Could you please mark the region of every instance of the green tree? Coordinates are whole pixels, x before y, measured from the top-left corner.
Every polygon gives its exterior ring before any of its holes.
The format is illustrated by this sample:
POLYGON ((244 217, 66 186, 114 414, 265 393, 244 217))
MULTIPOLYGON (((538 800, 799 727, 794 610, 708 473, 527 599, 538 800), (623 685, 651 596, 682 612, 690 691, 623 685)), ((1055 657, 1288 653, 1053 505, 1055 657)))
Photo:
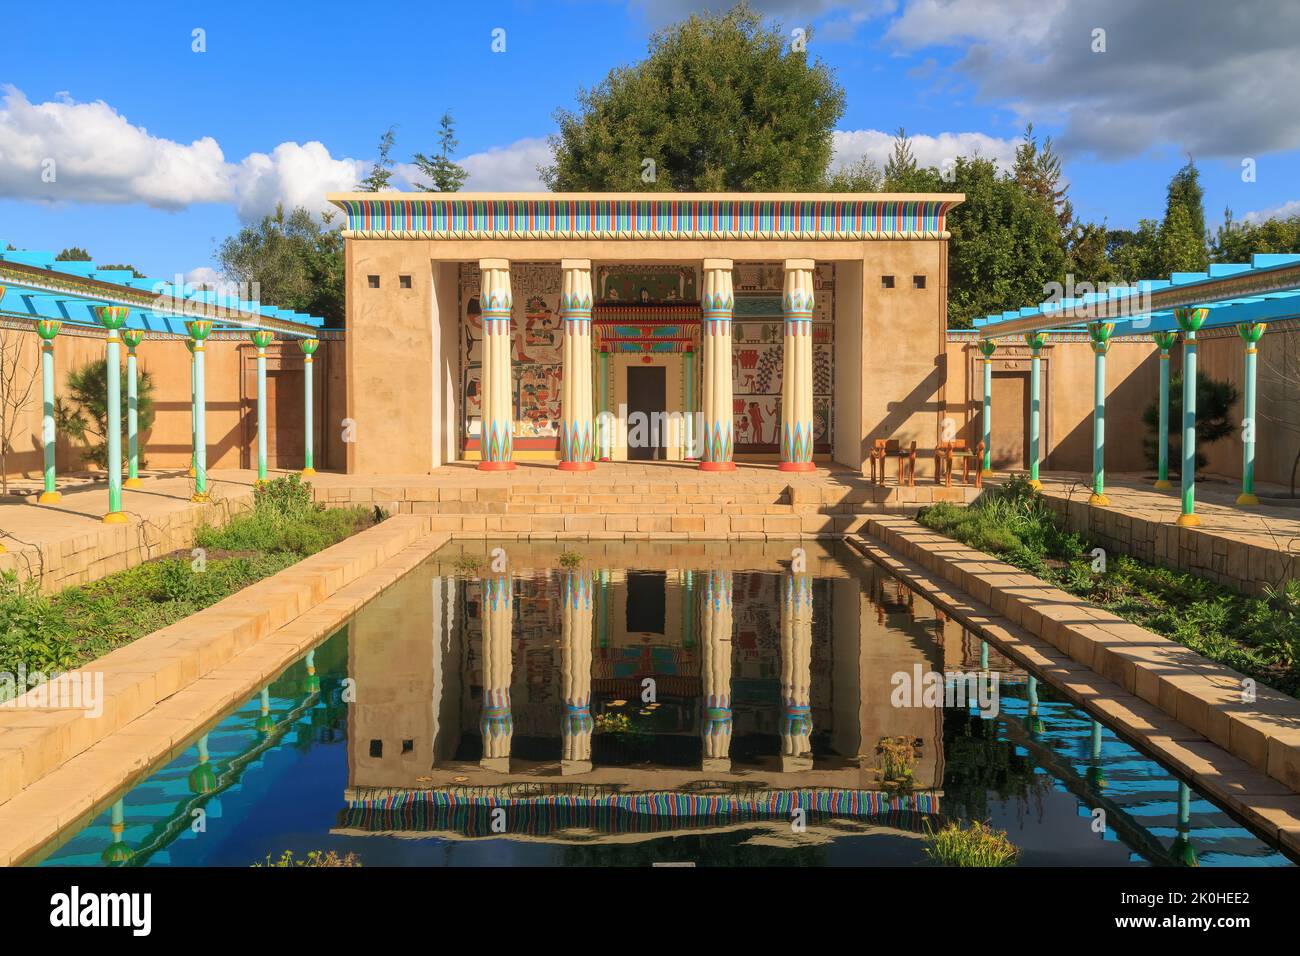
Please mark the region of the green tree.
POLYGON ((832 132, 844 109, 844 94, 826 65, 809 59, 804 42, 788 46, 780 27, 765 28, 759 16, 743 3, 722 14, 699 14, 654 35, 645 61, 613 70, 597 87, 578 91, 578 111, 560 110, 555 114, 559 132, 551 137, 553 164, 540 170, 549 189, 560 191, 808 191, 823 185, 831 156, 832 132))
POLYGON ((357 186, 358 191, 371 192, 376 192, 385 190, 389 188, 392 175, 393 160, 390 155, 395 142, 395 126, 391 126, 381 135, 378 146, 378 156, 369 173, 357 186))
POLYGON ((1114 264, 1107 254, 1109 235, 1106 224, 1074 222, 1067 244, 1068 271, 1075 276, 1076 282, 1089 282, 1095 284, 1123 280, 1123 276, 1118 276, 1114 264))
POLYGON ((1066 187, 1062 184, 1062 162, 1060 156, 1054 151, 1052 138, 1047 137, 1040 148, 1031 123, 1027 125, 1021 144, 1017 147, 1012 172, 1012 176, 1021 187, 1044 202, 1057 218, 1063 236, 1070 234, 1073 221, 1072 205, 1068 200, 1066 187))
MULTIPOLYGON (((1230 417, 1231 410, 1238 398, 1238 390, 1231 382, 1213 379, 1203 374, 1196 378, 1196 469, 1202 469, 1208 461, 1202 449, 1233 434, 1237 430, 1230 417)), ((1169 412, 1169 458, 1171 475, 1180 473, 1182 457, 1181 437, 1183 379, 1180 373, 1170 378, 1169 412)), ((1144 409, 1143 420, 1150 434, 1144 439, 1144 452, 1150 468, 1158 467, 1159 405, 1157 400, 1144 409)))
POLYGON ((417 189, 429 192, 457 192, 462 188, 468 175, 465 169, 451 160, 451 156, 458 146, 454 131, 454 123, 450 112, 445 112, 441 118, 437 139, 439 151, 430 157, 422 153, 416 153, 413 158, 414 163, 424 175, 431 179, 429 184, 419 183, 415 184, 417 189))
POLYGON ((883 174, 880 166, 865 156, 829 175, 823 187, 826 192, 874 192, 881 191, 883 187, 883 174))
POLYGON ((86 249, 78 246, 73 246, 61 250, 55 257, 55 261, 80 261, 89 262, 92 258, 86 249))
POLYGON ((100 264, 95 267, 99 270, 123 270, 130 271, 136 279, 146 278, 145 274, 140 272, 133 266, 129 264, 100 264))
MULTIPOLYGON (((67 391, 55 401, 55 422, 58 430, 72 439, 83 443, 82 460, 106 469, 108 464, 107 385, 108 366, 106 358, 99 358, 69 372, 66 379, 67 391)), ((140 465, 146 464, 144 433, 151 428, 155 418, 152 378, 148 371, 138 371, 137 388, 137 421, 140 465)), ((126 433, 128 417, 128 385, 125 366, 119 366, 120 422, 122 430, 121 449, 124 464, 129 451, 126 433)))
POLYGON ((1223 222, 1219 227, 1211 247, 1212 257, 1215 262, 1249 262, 1252 255, 1258 253, 1300 253, 1300 216, 1273 218, 1257 223, 1235 222, 1231 210, 1226 208, 1223 222))
POLYGON ((227 238, 218 246, 217 258, 226 277, 256 288, 256 293, 263 302, 324 318, 329 325, 341 326, 345 320, 344 265, 344 243, 341 232, 333 224, 333 214, 327 212, 318 220, 304 208, 298 207, 287 214, 281 205, 255 225, 244 226, 236 235, 227 238))
POLYGON ((1191 159, 1173 175, 1168 186, 1165 217, 1159 230, 1158 247, 1159 273, 1161 277, 1179 271, 1195 272, 1204 271, 1209 264, 1203 203, 1203 189, 1199 182, 1199 173, 1191 159))
POLYGON ((1107 254, 1113 265, 1115 276, 1120 280, 1129 282, 1160 277, 1159 242, 1160 223, 1150 219, 1140 219, 1136 230, 1109 230, 1107 237, 1107 254))

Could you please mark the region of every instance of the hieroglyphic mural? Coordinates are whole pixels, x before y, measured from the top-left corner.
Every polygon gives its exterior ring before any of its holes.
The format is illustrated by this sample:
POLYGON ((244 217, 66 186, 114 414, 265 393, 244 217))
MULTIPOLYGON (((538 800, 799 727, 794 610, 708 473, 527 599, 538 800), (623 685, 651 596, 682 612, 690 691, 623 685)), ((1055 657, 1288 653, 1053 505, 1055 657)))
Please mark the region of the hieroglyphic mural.
MULTIPOLYGON (((781 295, 784 276, 782 262, 735 264, 736 305, 733 322, 734 406, 737 452, 768 453, 778 452, 784 340, 781 295)), ((834 264, 818 263, 815 273, 814 348, 814 451, 830 452, 833 376, 834 318, 834 264)))

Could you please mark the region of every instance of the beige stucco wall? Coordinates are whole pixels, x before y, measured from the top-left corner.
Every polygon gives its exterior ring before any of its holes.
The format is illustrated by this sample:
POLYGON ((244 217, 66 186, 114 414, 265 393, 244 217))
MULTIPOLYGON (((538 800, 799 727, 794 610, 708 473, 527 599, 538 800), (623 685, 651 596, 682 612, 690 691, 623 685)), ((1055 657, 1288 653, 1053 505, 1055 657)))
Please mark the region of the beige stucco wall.
MULTIPOLYGON (((206 348, 207 455, 209 468, 255 467, 256 405, 255 348, 243 334, 233 338, 213 336, 206 348)), ((149 469, 188 468, 191 455, 190 394, 190 357, 183 338, 148 339, 137 350, 139 369, 151 375, 156 416, 153 427, 142 433, 149 469)), ((40 341, 33 330, 0 329, 6 343, 19 343, 21 383, 33 375, 30 398, 17 417, 5 470, 13 477, 40 478, 43 466, 41 439, 42 397, 39 367, 40 341)), ((343 446, 341 423, 347 392, 342 340, 325 337, 316 353, 314 379, 317 466, 341 467, 343 446)), ((301 453, 303 424, 302 355, 295 343, 275 343, 268 350, 268 378, 273 380, 281 367, 293 375, 284 380, 284 391, 269 402, 270 460, 277 465, 276 432, 285 432, 295 457, 301 453)), ((76 334, 65 329, 55 339, 55 396, 65 395, 67 373, 104 356, 104 337, 76 334)), ((88 469, 81 459, 82 446, 59 434, 55 464, 60 474, 88 469)), ((300 468, 301 460, 279 465, 300 468)), ((121 362, 126 365, 126 348, 121 348, 121 362)))

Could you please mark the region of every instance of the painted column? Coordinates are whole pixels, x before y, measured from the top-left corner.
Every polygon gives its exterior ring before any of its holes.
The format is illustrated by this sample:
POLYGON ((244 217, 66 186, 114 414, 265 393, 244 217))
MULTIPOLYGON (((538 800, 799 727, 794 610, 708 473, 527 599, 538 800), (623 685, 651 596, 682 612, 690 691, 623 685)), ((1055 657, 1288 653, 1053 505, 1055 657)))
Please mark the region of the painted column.
POLYGON ((1037 331, 1025 334, 1025 340, 1031 351, 1030 400, 1030 485, 1036 490, 1040 490, 1042 486, 1039 477, 1039 471, 1041 456, 1041 358, 1040 354, 1048 339, 1047 332, 1037 331))
POLYGON ((703 754, 702 769, 707 772, 729 772, 731 765, 729 751, 733 730, 733 715, 731 697, 732 651, 732 580, 730 571, 712 571, 705 577, 701 626, 701 673, 704 698, 704 712, 702 720, 703 754))
POLYGON ((509 263, 507 259, 483 259, 479 261, 481 276, 480 298, 484 331, 482 367, 482 386, 479 469, 486 471, 512 470, 516 467, 512 459, 513 429, 513 406, 511 356, 511 325, 512 303, 509 263))
POLYGON ((696 391, 695 376, 695 351, 688 347, 683 353, 682 373, 683 377, 683 394, 682 461, 697 460, 695 432, 696 391))
POLYGON ((812 319, 814 303, 813 259, 786 260, 782 301, 784 321, 784 344, 781 411, 782 419, 780 471, 813 471, 813 392, 812 319))
POLYGON ((561 261, 562 281, 560 316, 563 329, 562 416, 560 427, 560 471, 582 471, 594 469, 592 382, 592 306, 593 302, 590 259, 566 259, 561 261))
POLYGON ((314 362, 313 357, 319 345, 319 340, 312 338, 300 340, 299 344, 304 356, 304 412, 305 446, 304 468, 301 473, 302 477, 308 478, 315 476, 314 461, 314 427, 313 416, 314 408, 313 369, 314 362))
POLYGON ((201 794, 214 792, 218 786, 218 779, 210 760, 208 734, 204 734, 197 741, 198 764, 192 769, 188 777, 188 787, 192 793, 201 794))
POLYGON ((1201 524, 1194 511, 1195 495, 1196 445, 1196 388, 1197 372, 1196 333, 1203 325, 1208 315, 1208 308, 1175 308, 1175 317, 1183 333, 1184 349, 1183 386, 1183 424, 1181 486, 1182 508, 1177 524, 1184 527, 1194 527, 1201 524))
POLYGON ((308 694, 317 693, 321 690, 321 682, 315 666, 315 649, 307 652, 305 659, 305 666, 306 672, 305 689, 308 694))
POLYGON ((992 475, 991 462, 991 419, 992 389, 992 356, 996 349, 996 343, 991 338, 978 341, 978 348, 982 355, 983 369, 982 441, 984 445, 983 460, 980 467, 984 476, 992 475))
POLYGON ((134 852, 124 841, 125 820, 124 801, 120 797, 112 806, 110 814, 110 832, 112 836, 112 843, 101 852, 101 861, 106 865, 128 864, 134 857, 134 852))
POLYGON ((736 469, 733 459, 734 443, 733 398, 732 321, 734 302, 731 259, 706 259, 703 263, 703 279, 701 301, 702 334, 703 418, 704 433, 699 468, 704 471, 727 471, 736 469))
POLYGON ((1094 425, 1093 448, 1093 490, 1089 500, 1090 506, 1099 507, 1108 506, 1109 502, 1104 492, 1105 408, 1105 360, 1115 323, 1092 323, 1088 328, 1094 354, 1094 425))
POLYGON ((205 375, 205 342, 211 332, 212 320, 198 319, 185 322, 190 339, 193 357, 194 387, 193 413, 194 417, 194 447, 195 489, 191 500, 198 503, 207 502, 210 498, 207 490, 205 375))
POLYGON ((483 706, 480 727, 482 738, 482 755, 479 765, 484 769, 504 773, 509 771, 511 744, 513 732, 510 691, 512 679, 512 651, 511 647, 513 608, 512 578, 507 570, 483 579, 482 624, 482 658, 483 706))
POLYGON ((275 720, 271 713, 269 685, 262 688, 260 692, 259 709, 259 715, 255 723, 255 728, 258 733, 268 734, 275 728, 275 720))
POLYGON ((810 574, 790 572, 783 575, 783 596, 780 625, 781 693, 783 709, 780 727, 782 746, 782 772, 811 770, 813 765, 811 741, 812 725, 811 708, 812 580, 810 574))
POLYGON ((125 329, 121 335, 128 349, 127 364, 127 376, 128 398, 127 408, 128 464, 128 475, 123 484, 125 488, 139 488, 143 485, 139 475, 138 397, 138 369, 136 349, 144 340, 145 334, 143 329, 125 329))
POLYGON ((105 523, 127 523, 128 517, 122 510, 121 435, 122 431, 121 412, 121 402, 120 331, 127 319, 129 308, 119 306, 100 306, 95 308, 98 319, 107 328, 106 349, 106 370, 107 388, 106 403, 107 421, 106 430, 109 509, 103 519, 105 523))
POLYGON ((1243 462, 1242 490, 1235 503, 1240 506, 1258 506, 1259 500, 1255 493, 1255 467, 1257 358, 1258 344, 1266 329, 1265 323, 1240 323, 1237 330, 1245 344, 1245 355, 1242 436, 1243 462))
POLYGON ((1152 333, 1159 350, 1159 393, 1158 448, 1158 477, 1153 487, 1159 490, 1171 490, 1172 486, 1168 476, 1169 450, 1169 398, 1170 376, 1170 350, 1177 341, 1178 333, 1172 330, 1152 333))
POLYGON ((188 474, 192 478, 197 477, 197 467, 198 461, 197 450, 198 446, 197 435, 197 386, 195 348, 195 341, 187 337, 186 346, 191 356, 191 429, 192 451, 191 463, 188 474))
POLYGON ((250 332, 250 338, 257 349, 256 358, 257 428, 257 482, 267 481, 267 415, 266 370, 266 349, 274 339, 274 334, 269 330, 258 329, 250 332))
POLYGON ((562 618, 562 689, 565 711, 562 727, 562 775, 590 772, 591 768, 591 743, 594 724, 591 714, 591 686, 593 611, 592 607, 593 579, 590 571, 567 571, 564 583, 562 618))
POLYGON ((61 493, 56 490, 56 449, 54 340, 61 326, 60 320, 41 319, 37 321, 36 328, 41 341, 42 388, 43 398, 42 438, 44 462, 43 491, 38 498, 38 504, 55 504, 61 500, 61 493))
POLYGON ((612 451, 614 425, 611 414, 608 390, 609 380, 609 352, 607 346, 602 346, 597 356, 597 370, 599 406, 597 426, 598 455, 599 461, 611 461, 612 451))

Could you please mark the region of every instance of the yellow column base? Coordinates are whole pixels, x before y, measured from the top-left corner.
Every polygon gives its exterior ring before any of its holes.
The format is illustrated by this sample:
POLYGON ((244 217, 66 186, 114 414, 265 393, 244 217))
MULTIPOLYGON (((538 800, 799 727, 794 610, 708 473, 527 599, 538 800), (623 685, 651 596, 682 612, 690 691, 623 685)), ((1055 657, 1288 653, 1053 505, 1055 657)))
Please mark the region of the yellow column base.
POLYGON ((60 502, 62 498, 61 492, 56 491, 42 492, 37 499, 38 504, 55 504, 60 502))
POLYGON ((994 477, 994 472, 990 469, 982 469, 981 472, 981 477, 994 477))
POLYGON ((1182 527, 1196 527, 1200 525, 1200 517, 1194 514, 1181 514, 1175 523, 1182 527))
POLYGON ((190 467, 187 472, 188 476, 192 478, 197 477, 197 472, 194 467, 190 467))
POLYGON ((210 495, 206 492, 194 492, 191 497, 191 501, 194 503, 206 503, 210 501, 210 495))
POLYGON ((1041 491, 1043 486, 1041 481, 1037 479, 1031 479, 1028 483, 1031 488, 1036 491, 1041 491))
POLYGON ((1097 507, 1107 507, 1110 503, 1108 498, 1102 493, 1093 492, 1090 496, 1088 502, 1090 506, 1097 507))
POLYGON ((300 473, 302 477, 307 478, 314 477, 317 473, 314 468, 304 468, 300 473))
POLYGON ((7 548, 2 544, 0 544, 0 554, 4 554, 7 553, 7 548))
POLYGON ((1257 496, 1253 494, 1243 493, 1236 498, 1236 504, 1240 506, 1258 506, 1260 502, 1257 496))
POLYGON ((143 483, 142 479, 138 477, 126 478, 123 483, 123 488, 136 489, 143 487, 143 483))
POLYGON ((1172 490, 1173 486, 1169 480, 1157 479, 1153 485, 1153 489, 1158 490, 1172 490))
POLYGON ((128 523, 129 519, 127 514, 123 512, 110 512, 103 517, 103 522, 107 524, 124 524, 128 523))

